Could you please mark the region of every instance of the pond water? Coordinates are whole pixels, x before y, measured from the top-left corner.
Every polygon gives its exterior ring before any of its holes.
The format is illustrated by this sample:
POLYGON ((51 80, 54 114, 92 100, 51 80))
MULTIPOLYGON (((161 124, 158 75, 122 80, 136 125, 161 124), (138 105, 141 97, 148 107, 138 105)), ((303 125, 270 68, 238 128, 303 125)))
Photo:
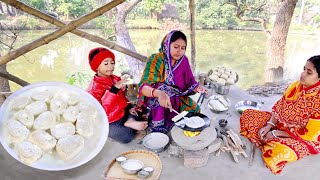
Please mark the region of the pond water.
MULTIPOLYGON (((245 90, 251 86, 263 83, 264 68, 266 59, 266 37, 263 32, 243 31, 196 30, 196 73, 203 72, 207 72, 214 67, 220 65, 232 68, 239 74, 239 79, 237 86, 245 90)), ((46 45, 38 48, 15 60, 8 63, 8 71, 13 74, 31 83, 42 81, 58 81, 67 82, 70 75, 80 72, 86 74, 90 77, 94 75, 88 64, 87 56, 90 49, 102 45, 81 38, 75 35, 69 33, 46 45)), ((299 76, 307 59, 314 55, 320 54, 320 37, 315 35, 289 34, 286 48, 285 79, 297 79, 299 76)), ((158 51, 162 39, 166 32, 159 30, 152 30, 130 29, 129 32, 138 53, 148 56, 158 51)), ((50 32, 51 31, 22 31, 15 45, 15 48, 20 47, 50 32)), ((129 68, 122 54, 116 53, 117 69, 116 74, 129 68)), ((100 35, 100 30, 84 30, 93 34, 100 35)), ((17 84, 11 83, 12 91, 20 88, 17 84)), ((0 53, 4 54, 7 49, 0 45, 0 53)), ((190 57, 190 46, 187 46, 187 56, 190 57)), ((82 84, 83 89, 88 85, 82 84)))

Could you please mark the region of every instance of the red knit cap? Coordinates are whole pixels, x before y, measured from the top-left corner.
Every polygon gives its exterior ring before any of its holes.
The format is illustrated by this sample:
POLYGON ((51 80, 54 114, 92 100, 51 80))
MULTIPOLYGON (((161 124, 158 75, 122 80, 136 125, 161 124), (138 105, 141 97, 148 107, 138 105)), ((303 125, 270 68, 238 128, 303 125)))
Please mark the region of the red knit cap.
POLYGON ((99 66, 103 60, 107 58, 112 58, 115 62, 115 55, 109 50, 105 48, 95 48, 90 51, 88 56, 89 62, 90 65, 92 70, 96 72, 99 66))

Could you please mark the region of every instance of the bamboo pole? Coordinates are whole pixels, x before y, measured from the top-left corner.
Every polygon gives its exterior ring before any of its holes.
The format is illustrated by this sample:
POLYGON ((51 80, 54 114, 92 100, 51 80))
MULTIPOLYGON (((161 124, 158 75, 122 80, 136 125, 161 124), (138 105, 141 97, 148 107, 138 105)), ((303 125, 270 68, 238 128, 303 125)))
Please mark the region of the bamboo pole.
MULTIPOLYGON (((77 29, 74 30, 70 32, 81 37, 100 44, 110 48, 127 55, 135 58, 143 62, 145 62, 147 58, 147 57, 132 51, 115 43, 109 41, 105 39, 88 33, 77 29)), ((41 19, 57 26, 61 28, 65 26, 66 24, 61 21, 50 16, 25 4, 16 0, 0 0, 12 6, 25 12, 41 19)))
POLYGON ((7 63, 12 60, 28 52, 52 41, 69 32, 75 29, 85 23, 96 17, 101 15, 118 5, 124 2, 126 0, 115 0, 95 10, 88 14, 83 16, 76 20, 72 21, 67 25, 60 29, 55 31, 32 42, 16 50, 9 53, 2 57, 0 57, 0 66, 7 63))
POLYGON ((7 79, 14 82, 19 85, 22 86, 26 86, 30 84, 30 83, 27 82, 9 73, 4 73, 0 72, 0 77, 7 79))
POLYGON ((195 39, 195 1, 193 0, 189 0, 190 19, 190 28, 191 44, 191 58, 192 70, 195 75, 196 72, 196 56, 195 39))

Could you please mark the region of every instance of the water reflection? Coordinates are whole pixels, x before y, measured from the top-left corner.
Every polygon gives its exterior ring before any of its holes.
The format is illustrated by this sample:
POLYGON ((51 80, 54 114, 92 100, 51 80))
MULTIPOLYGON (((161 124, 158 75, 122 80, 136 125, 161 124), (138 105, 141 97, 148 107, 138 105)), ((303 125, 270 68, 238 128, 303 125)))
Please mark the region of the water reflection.
MULTIPOLYGON (((266 35, 262 32, 232 31, 198 30, 196 33, 196 60, 197 62, 196 73, 203 72, 207 72, 212 68, 219 65, 230 67, 236 71, 239 75, 239 80, 237 84, 240 88, 245 89, 249 88, 250 86, 263 83, 263 76, 266 57, 266 35)), ((77 72, 81 72, 93 76, 94 72, 90 69, 87 58, 90 49, 101 45, 81 38, 69 33, 64 36, 26 54, 26 58, 20 57, 8 64, 8 71, 17 76, 31 83, 42 81, 58 81, 67 82, 67 77, 77 72)), ((288 38, 285 67, 284 71, 285 79, 297 79, 307 59, 312 56, 320 53, 318 46, 320 43, 320 37, 313 35, 304 35, 290 34, 288 38)), ((158 51, 162 39, 166 32, 158 30, 130 30, 130 34, 138 52, 144 55, 148 56, 158 51)), ((20 47, 50 32, 48 31, 23 31, 20 35, 15 47, 16 48, 20 47)), ((115 74, 119 75, 121 71, 129 68, 122 54, 116 52, 116 69, 115 74)), ((20 87, 11 82, 11 86, 14 91, 20 87)), ((187 54, 190 58, 190 42, 188 41, 187 54)), ((93 30, 89 33, 100 34, 98 30, 93 30)), ((0 53, 4 54, 5 49, 1 48, 0 53)))
POLYGON ((58 52, 54 50, 49 49, 48 52, 48 54, 43 56, 40 62, 41 64, 41 68, 42 70, 43 66, 46 66, 51 69, 54 69, 54 62, 55 60, 58 56, 58 52))

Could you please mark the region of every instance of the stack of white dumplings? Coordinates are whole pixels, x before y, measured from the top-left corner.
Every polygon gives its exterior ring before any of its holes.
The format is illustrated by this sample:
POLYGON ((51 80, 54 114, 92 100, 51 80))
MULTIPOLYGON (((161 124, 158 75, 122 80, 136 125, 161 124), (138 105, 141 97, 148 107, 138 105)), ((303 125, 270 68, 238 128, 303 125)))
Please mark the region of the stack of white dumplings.
POLYGON ((9 118, 5 122, 5 135, 8 142, 22 162, 29 165, 37 161, 46 153, 53 156, 56 156, 62 160, 67 161, 72 159, 82 151, 85 145, 85 139, 91 137, 94 132, 94 123, 98 113, 96 108, 83 98, 73 92, 63 89, 55 88, 51 89, 35 88, 29 93, 22 94, 14 98, 10 104, 9 118))
POLYGON ((230 68, 222 67, 216 67, 212 69, 212 73, 213 74, 209 75, 209 79, 214 82, 220 85, 232 85, 236 83, 237 79, 237 73, 231 69, 230 68))

